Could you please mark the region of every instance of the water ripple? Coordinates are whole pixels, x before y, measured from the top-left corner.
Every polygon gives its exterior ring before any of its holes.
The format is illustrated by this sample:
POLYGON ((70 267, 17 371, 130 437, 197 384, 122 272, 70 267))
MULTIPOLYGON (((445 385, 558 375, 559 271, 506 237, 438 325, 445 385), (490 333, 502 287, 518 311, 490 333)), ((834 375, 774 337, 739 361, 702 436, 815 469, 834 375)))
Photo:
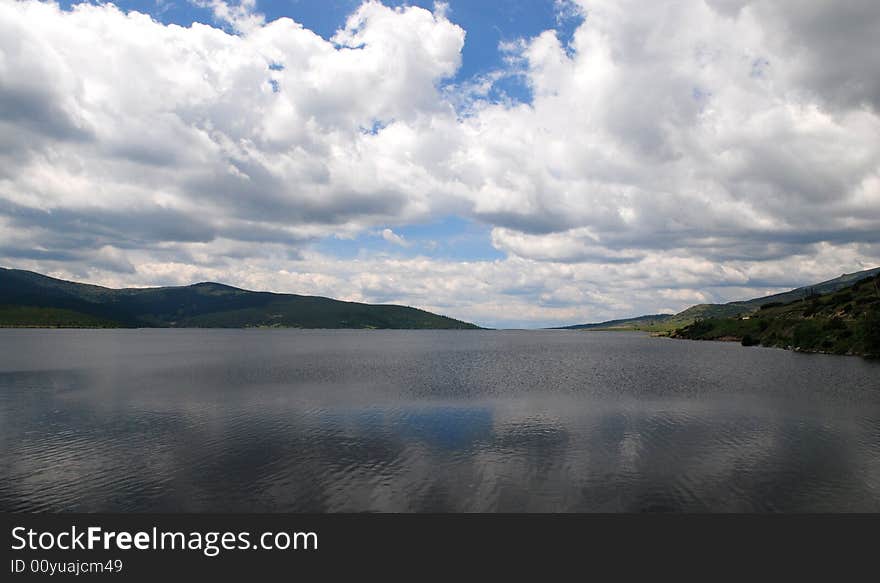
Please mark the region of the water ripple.
POLYGON ((677 343, 635 335, 546 332, 168 331, 2 331, 0 340, 0 511, 259 511, 458 511, 648 511, 880 511, 880 365, 858 359, 830 358, 706 343, 677 343))

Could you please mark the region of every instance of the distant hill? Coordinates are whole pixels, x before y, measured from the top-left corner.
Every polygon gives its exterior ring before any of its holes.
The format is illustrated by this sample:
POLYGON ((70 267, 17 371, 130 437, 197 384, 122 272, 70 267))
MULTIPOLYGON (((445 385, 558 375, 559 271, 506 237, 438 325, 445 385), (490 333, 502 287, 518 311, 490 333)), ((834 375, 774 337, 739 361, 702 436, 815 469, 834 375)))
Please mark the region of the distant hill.
POLYGON ((809 352, 824 352, 838 354, 855 354, 880 357, 880 275, 874 275, 829 293, 813 294, 787 302, 780 301, 763 304, 756 312, 742 316, 700 319, 672 333, 672 337, 692 339, 741 341, 744 345, 774 346, 809 352))
POLYGON ((674 316, 670 314, 655 314, 623 319, 613 320, 597 323, 584 324, 561 327, 553 329, 585 330, 630 330, 638 328, 643 328, 661 326, 674 316))
POLYGON ((115 289, 60 280, 29 271, 0 268, 0 327, 157 327, 236 328, 259 327, 385 329, 480 329, 475 325, 410 307, 394 305, 374 305, 342 301, 321 297, 250 291, 211 282, 177 287, 115 289))
POLYGON ((743 301, 737 301, 724 304, 698 304, 673 315, 652 315, 592 324, 584 324, 565 327, 561 329, 586 330, 640 330, 656 332, 669 332, 702 319, 735 317, 756 312, 761 306, 771 303, 786 303, 806 297, 834 292, 847 287, 858 281, 880 274, 880 267, 848 274, 823 282, 794 289, 786 292, 743 301))

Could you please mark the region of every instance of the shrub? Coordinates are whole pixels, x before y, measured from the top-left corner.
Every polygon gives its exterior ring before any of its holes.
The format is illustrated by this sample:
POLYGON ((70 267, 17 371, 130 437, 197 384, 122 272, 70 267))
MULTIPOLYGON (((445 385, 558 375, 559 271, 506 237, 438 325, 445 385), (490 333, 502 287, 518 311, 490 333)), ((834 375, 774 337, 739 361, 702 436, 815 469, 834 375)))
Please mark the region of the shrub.
POLYGON ((760 344, 760 341, 749 334, 745 334, 743 337, 741 342, 742 346, 755 346, 760 344))
POLYGON ((834 295, 833 298, 835 302, 840 303, 846 303, 852 300, 853 296, 850 291, 846 291, 834 295))
POLYGON ((880 356, 880 309, 875 308, 868 311, 865 318, 862 322, 862 334, 864 345, 865 354, 872 356, 880 356))
POLYGON ((762 310, 770 309, 771 308, 780 307, 784 305, 783 302, 772 302, 761 305, 759 309, 762 310))
POLYGON ((810 348, 815 347, 819 340, 821 335, 821 329, 815 322, 805 321, 797 324, 794 329, 792 339, 794 346, 801 348, 810 348))
POLYGON ((711 321, 703 320, 697 320, 697 321, 687 326, 683 330, 684 333, 693 337, 700 337, 712 331, 714 327, 713 323, 711 321))

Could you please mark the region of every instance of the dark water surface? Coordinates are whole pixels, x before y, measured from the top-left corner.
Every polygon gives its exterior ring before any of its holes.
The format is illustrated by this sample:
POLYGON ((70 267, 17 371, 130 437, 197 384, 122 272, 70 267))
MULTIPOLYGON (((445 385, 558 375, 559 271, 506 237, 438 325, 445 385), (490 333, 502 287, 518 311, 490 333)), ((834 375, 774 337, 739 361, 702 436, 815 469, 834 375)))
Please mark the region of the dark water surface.
POLYGON ((0 509, 43 511, 638 511, 880 511, 880 363, 855 358, 800 354, 728 344, 667 340, 627 333, 418 331, 171 330, 0 330, 0 509))

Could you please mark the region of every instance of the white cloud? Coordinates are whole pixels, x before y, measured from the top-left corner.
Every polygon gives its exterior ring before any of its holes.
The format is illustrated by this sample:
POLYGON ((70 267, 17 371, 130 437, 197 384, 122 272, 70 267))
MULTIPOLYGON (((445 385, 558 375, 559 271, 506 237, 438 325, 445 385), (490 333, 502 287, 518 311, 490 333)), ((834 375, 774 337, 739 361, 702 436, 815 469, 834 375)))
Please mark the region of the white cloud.
MULTIPOLYGON (((511 69, 459 83, 459 96, 439 87, 459 69, 466 32, 449 20, 440 2, 434 12, 364 2, 329 42, 287 18, 266 23, 251 0, 233 4, 212 0, 207 5, 235 34, 204 25, 168 26, 109 5, 82 4, 67 12, 50 2, 0 0, 0 262, 110 283, 166 283, 212 278, 255 287, 414 304, 489 323, 562 323, 684 307, 690 302, 740 298, 880 264, 880 96, 877 52, 872 49, 880 8, 870 0, 845 3, 696 0, 674 3, 611 0, 577 1, 586 18, 567 47, 551 31, 506 46, 511 69), (492 243, 509 257, 492 263, 373 257, 347 262, 313 253, 309 244, 327 236, 348 237, 381 229, 384 239, 407 244, 390 227, 451 215, 477 220, 491 228, 492 243), (535 93, 532 104, 487 102, 488 87, 511 72, 523 77, 535 93)), ((574 13, 575 2, 558 2, 561 18, 574 13)))
POLYGON ((211 9, 214 17, 216 21, 230 25, 233 30, 246 33, 254 31, 265 24, 265 17, 261 14, 255 12, 256 8, 256 0, 240 0, 239 4, 235 5, 222 0, 191 0, 198 6, 211 9))
POLYGON ((386 241, 395 245, 403 247, 409 247, 409 242, 407 242, 403 236, 396 234, 392 229, 386 228, 381 231, 381 237, 386 241))

